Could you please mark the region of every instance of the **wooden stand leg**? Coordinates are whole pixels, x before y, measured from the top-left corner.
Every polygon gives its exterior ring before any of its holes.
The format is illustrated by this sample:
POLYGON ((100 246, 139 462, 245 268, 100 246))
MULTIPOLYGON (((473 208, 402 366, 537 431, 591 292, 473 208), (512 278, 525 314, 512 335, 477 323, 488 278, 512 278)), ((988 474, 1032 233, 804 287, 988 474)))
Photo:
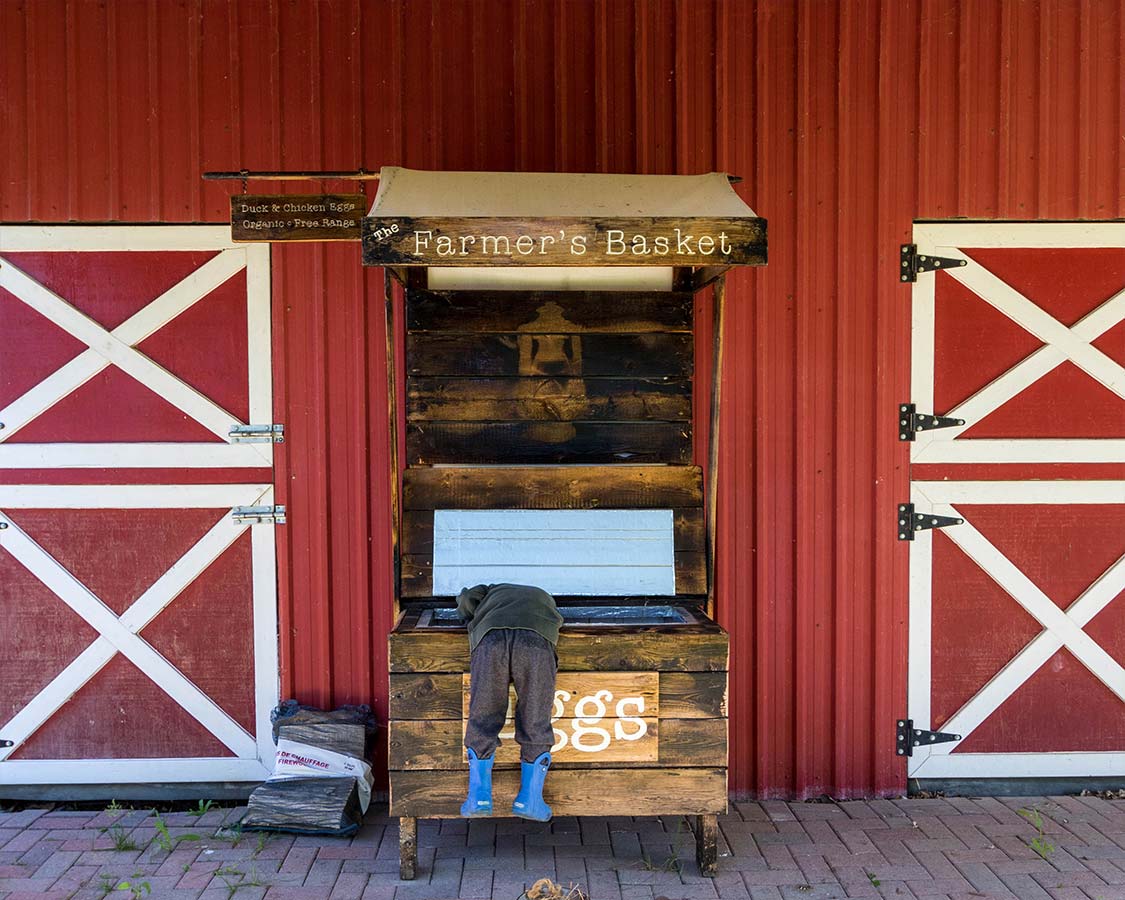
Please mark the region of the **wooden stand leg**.
POLYGON ((695 829, 697 860, 701 875, 708 877, 716 877, 717 871, 718 847, 717 849, 718 827, 717 815, 709 814, 696 816, 695 829))
POLYGON ((399 823, 400 837, 400 880, 412 880, 416 878, 417 870, 417 817, 400 817, 399 823))

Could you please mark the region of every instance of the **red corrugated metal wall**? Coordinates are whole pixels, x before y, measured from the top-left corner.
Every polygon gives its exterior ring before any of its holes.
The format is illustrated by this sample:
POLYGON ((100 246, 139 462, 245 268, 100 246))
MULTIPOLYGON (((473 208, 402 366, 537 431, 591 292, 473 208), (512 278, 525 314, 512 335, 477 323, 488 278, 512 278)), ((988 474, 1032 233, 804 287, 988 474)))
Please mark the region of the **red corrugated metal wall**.
MULTIPOLYGON (((721 169, 744 175, 741 194, 770 221, 770 266, 731 276, 723 405, 719 610, 732 635, 731 788, 760 795, 852 795, 901 792, 905 769, 892 753, 893 719, 905 709, 907 559, 890 526, 893 504, 907 492, 906 452, 896 439, 892 407, 907 395, 909 299, 896 280, 897 250, 916 217, 1105 218, 1125 216, 1125 13, 1119 0, 852 0, 848 2, 615 0, 538 2, 363 2, 359 0, 8 0, 0 5, 0 221, 223 222, 232 185, 201 182, 204 169, 409 167, 685 173, 721 169)), ((381 272, 361 269, 357 245, 287 245, 274 251, 278 419, 289 429, 276 478, 291 521, 280 532, 283 692, 320 705, 369 700, 386 712, 385 636, 390 624, 387 469, 381 272)))

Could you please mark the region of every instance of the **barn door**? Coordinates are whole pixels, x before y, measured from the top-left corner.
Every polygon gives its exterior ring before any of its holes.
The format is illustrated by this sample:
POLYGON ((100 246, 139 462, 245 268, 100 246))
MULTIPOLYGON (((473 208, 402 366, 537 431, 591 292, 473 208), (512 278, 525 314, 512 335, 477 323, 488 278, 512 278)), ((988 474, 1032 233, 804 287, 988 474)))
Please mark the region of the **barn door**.
POLYGON ((1125 776, 1125 278, 1125 223, 961 224, 916 225, 917 253, 965 261, 965 265, 921 274, 913 288, 912 400, 918 412, 964 420, 964 424, 917 432, 911 446, 911 499, 917 512, 964 522, 916 532, 910 551, 910 675, 908 708, 915 727, 961 738, 918 748, 908 762, 908 776, 925 779, 1125 776))
POLYGON ((247 434, 248 427, 272 424, 268 248, 232 245, 223 227, 2 227, 0 231, 0 619, 0 784, 51 784, 259 780, 273 768, 269 713, 278 700, 274 529, 259 507, 273 507, 273 434, 247 434))

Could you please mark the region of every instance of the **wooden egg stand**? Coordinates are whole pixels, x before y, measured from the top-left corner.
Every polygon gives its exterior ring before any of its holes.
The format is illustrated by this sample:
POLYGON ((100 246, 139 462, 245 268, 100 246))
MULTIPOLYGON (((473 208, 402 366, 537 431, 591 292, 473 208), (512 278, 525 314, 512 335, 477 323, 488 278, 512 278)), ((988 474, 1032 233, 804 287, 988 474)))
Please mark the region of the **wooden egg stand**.
MULTIPOLYGON (((725 271, 733 265, 765 264, 765 224, 735 195, 725 176, 613 176, 419 172, 383 169, 379 195, 363 225, 363 264, 385 266, 396 624, 389 638, 389 735, 390 813, 400 818, 401 878, 416 877, 418 818, 458 817, 468 778, 462 742, 467 703, 469 652, 464 627, 432 627, 436 608, 451 606, 450 580, 477 569, 446 571, 434 548, 448 539, 442 523, 460 511, 509 510, 518 530, 530 515, 536 528, 551 528, 549 510, 668 511, 667 589, 601 595, 584 584, 572 594, 553 589, 561 606, 594 604, 626 611, 656 602, 688 611, 685 623, 564 625, 560 637, 555 760, 543 794, 556 815, 687 815, 694 826, 700 870, 713 876, 717 862, 717 814, 727 811, 727 634, 714 620, 715 493, 725 271), (708 473, 692 463, 693 294, 714 284, 708 473), (406 465, 399 466, 394 316, 396 281, 405 294, 406 465), (549 282, 529 267, 553 266, 549 282)), ((506 816, 519 784, 518 748, 507 738, 497 753, 494 777, 494 816, 506 816)), ((550 573, 564 582, 599 577, 594 553, 585 567, 582 549, 574 561, 550 573)), ((515 563, 502 577, 472 580, 536 582, 515 563)))

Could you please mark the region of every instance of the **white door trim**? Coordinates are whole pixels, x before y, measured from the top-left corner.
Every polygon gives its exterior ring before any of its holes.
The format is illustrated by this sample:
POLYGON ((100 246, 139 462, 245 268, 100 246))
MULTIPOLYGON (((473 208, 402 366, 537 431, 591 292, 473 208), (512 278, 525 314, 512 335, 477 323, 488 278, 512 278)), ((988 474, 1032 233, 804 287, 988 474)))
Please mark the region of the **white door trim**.
POLYGON ((141 251, 200 251, 244 248, 248 246, 231 241, 230 228, 226 225, 11 225, 0 225, 0 252, 35 252, 47 250, 61 250, 73 252, 141 251))
POLYGON ((1026 778, 1046 777, 1069 778, 1120 777, 1125 771, 1125 754, 1112 752, 1096 753, 1061 753, 979 753, 937 754, 913 758, 910 777, 931 779, 1026 778))
POLYGON ((118 784, 141 783, 230 782, 261 782, 273 774, 273 755, 261 758, 167 759, 158 758, 59 760, 10 760, 0 763, 0 770, 7 784, 33 785, 40 784, 118 784))
POLYGON ((253 505, 271 489, 271 484, 255 484, 81 485, 0 485, 0 508, 131 509, 166 509, 215 508, 253 505))
POLYGON ((944 250, 953 247, 990 248, 1108 248, 1125 247, 1125 221, 1083 222, 920 222, 913 225, 915 243, 944 250), (956 241, 949 240, 955 234, 956 241))
POLYGON ((911 486, 912 495, 934 504, 1111 504, 1125 503, 1125 480, 1089 480, 1085 481, 914 481, 911 486))
POLYGON ((244 443, 138 443, 20 443, 0 444, 0 469, 55 468, 169 468, 173 469, 226 468, 267 468, 271 466, 271 445, 244 443))

